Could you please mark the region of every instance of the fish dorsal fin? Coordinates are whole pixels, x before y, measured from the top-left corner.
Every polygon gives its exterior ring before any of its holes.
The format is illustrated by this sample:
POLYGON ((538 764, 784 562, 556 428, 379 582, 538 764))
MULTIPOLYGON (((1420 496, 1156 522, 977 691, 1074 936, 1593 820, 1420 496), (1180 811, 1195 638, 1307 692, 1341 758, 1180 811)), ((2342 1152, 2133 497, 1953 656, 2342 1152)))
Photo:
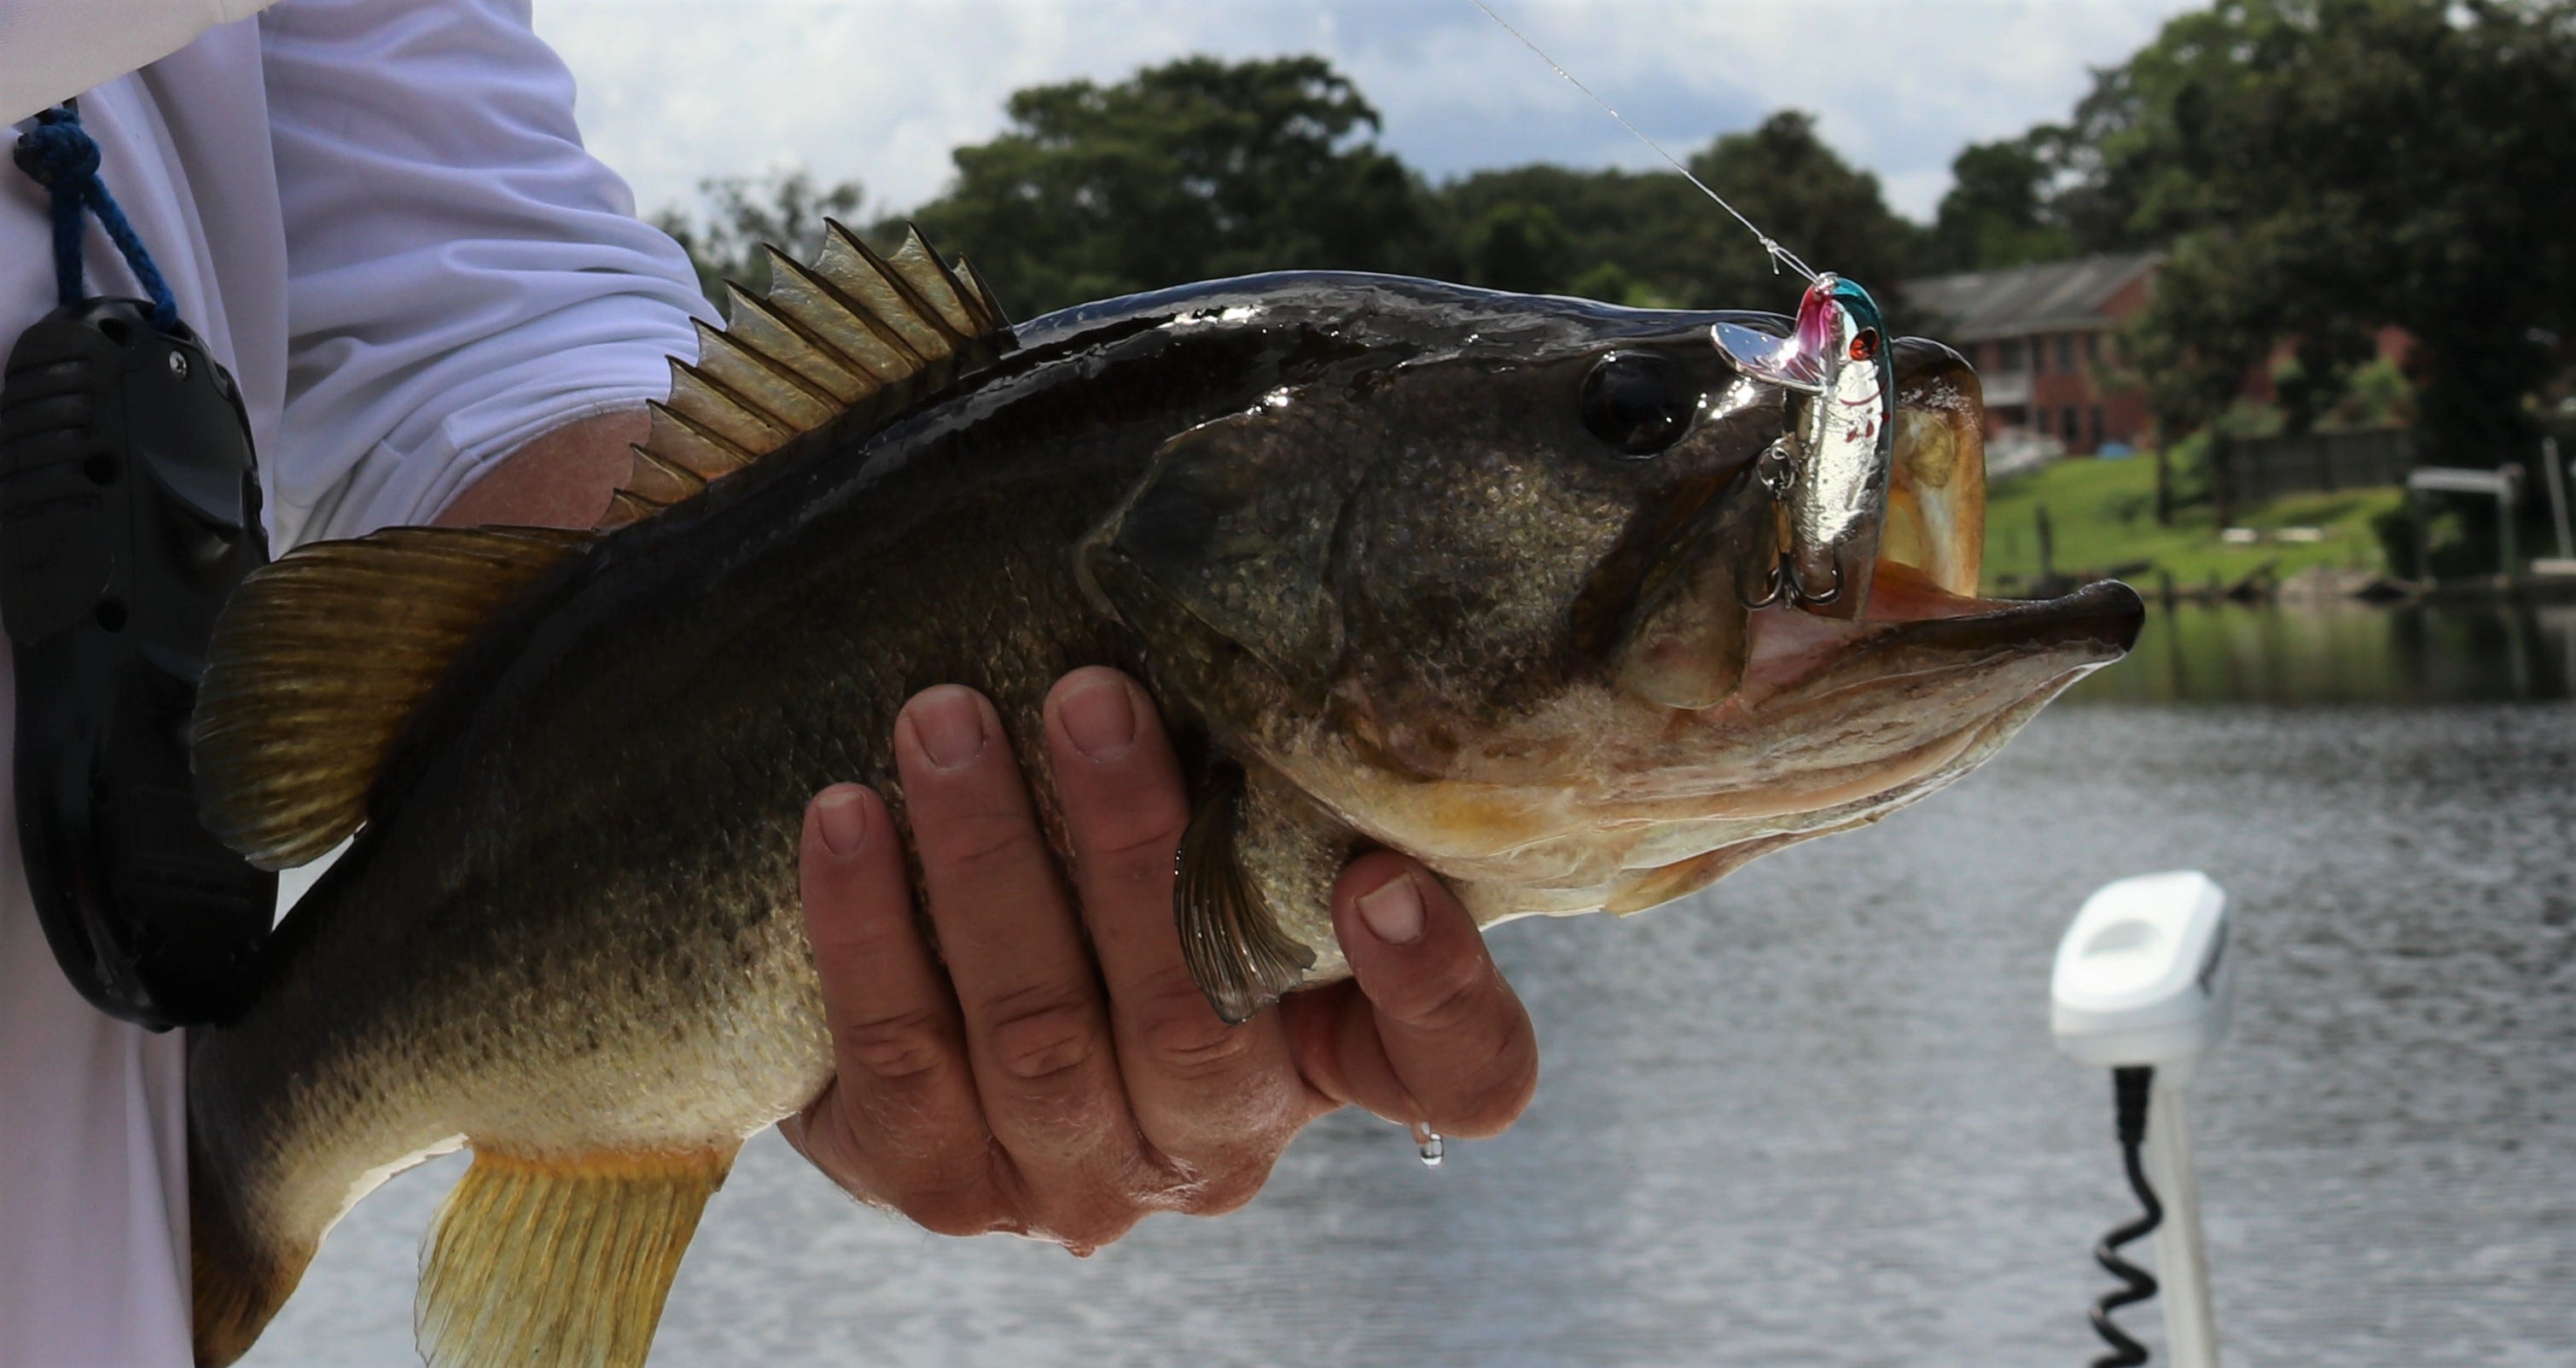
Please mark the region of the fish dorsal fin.
POLYGON ((817 260, 801 265, 769 247, 772 284, 763 296, 730 285, 726 329, 698 325, 700 356, 694 364, 673 360, 670 398, 652 406, 652 426, 625 485, 600 523, 601 528, 620 526, 687 498, 801 435, 859 408, 886 414, 998 356, 1011 343, 1008 320, 979 274, 969 264, 946 265, 915 228, 890 256, 878 254, 840 223, 829 221, 817 260))
POLYGON ((191 742, 204 819, 210 830, 262 868, 291 868, 327 851, 363 823, 378 767, 419 702, 441 678, 459 650, 504 602, 591 537, 589 533, 539 528, 397 528, 357 539, 310 544, 249 575, 225 606, 212 637, 191 742))

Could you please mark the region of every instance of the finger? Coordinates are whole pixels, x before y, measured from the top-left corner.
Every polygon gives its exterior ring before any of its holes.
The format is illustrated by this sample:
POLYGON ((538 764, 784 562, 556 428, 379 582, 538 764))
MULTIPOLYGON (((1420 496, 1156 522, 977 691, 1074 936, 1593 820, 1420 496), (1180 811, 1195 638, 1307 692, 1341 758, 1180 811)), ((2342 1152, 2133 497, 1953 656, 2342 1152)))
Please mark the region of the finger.
POLYGON ((1341 999, 1342 1011, 1302 1032, 1301 1066, 1328 1092, 1399 1121, 1424 1123, 1446 1134, 1473 1137, 1496 1134, 1520 1114, 1536 1088, 1536 1038, 1526 1012, 1492 961, 1469 915, 1430 873, 1392 853, 1378 852, 1352 862, 1334 892, 1337 933, 1359 988, 1341 999))
POLYGON ((1053 773, 1072 849, 1078 899, 1106 987, 1120 1068, 1135 1119, 1152 1150, 1191 1180, 1177 1195, 1187 1210, 1210 1212, 1237 1207, 1257 1190, 1279 1152, 1316 1107, 1290 1060, 1278 1013, 1267 1013, 1241 1026, 1227 1026, 1210 1007, 1183 960, 1173 912, 1174 857, 1189 819, 1187 796, 1171 746, 1143 689, 1113 670, 1088 668, 1066 676, 1049 695, 1046 710, 1053 773))
POLYGON ((967 1045, 985 1118, 1056 1234, 1077 1245, 1106 1242, 1084 1223, 1109 1218, 1094 1210, 1142 1160, 1134 1120, 1129 1116, 1091 957, 1063 893, 1024 782, 991 705, 970 690, 943 685, 914 698, 896 723, 896 752, 921 863, 924 888, 965 1024, 967 1045), (1054 1209, 1068 1199, 1087 1207, 1069 1212, 1054 1209))
POLYGON ((820 983, 837 1076, 786 1133, 817 1165, 855 1193, 890 1204, 932 1230, 962 1235, 993 1228, 1005 1215, 992 1173, 991 1143, 967 1063, 963 1033, 950 988, 918 930, 900 836, 882 799, 863 786, 844 784, 827 789, 808 806, 800 849, 800 894, 820 983))

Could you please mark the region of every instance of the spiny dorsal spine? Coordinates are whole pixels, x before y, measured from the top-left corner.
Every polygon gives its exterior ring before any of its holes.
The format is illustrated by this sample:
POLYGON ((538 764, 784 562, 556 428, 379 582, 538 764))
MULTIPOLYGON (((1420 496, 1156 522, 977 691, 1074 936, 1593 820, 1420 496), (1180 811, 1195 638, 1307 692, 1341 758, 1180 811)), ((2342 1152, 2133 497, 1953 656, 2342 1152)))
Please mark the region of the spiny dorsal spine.
POLYGON ((990 360, 1009 345, 1009 322, 980 275, 962 258, 952 270, 914 228, 891 255, 879 255, 840 223, 827 221, 823 247, 812 265, 799 264, 768 247, 773 284, 762 296, 731 284, 726 329, 699 324, 700 357, 694 364, 673 359, 670 399, 652 404, 651 432, 635 449, 635 465, 598 526, 611 529, 680 502, 792 440, 862 406, 883 415, 990 360))

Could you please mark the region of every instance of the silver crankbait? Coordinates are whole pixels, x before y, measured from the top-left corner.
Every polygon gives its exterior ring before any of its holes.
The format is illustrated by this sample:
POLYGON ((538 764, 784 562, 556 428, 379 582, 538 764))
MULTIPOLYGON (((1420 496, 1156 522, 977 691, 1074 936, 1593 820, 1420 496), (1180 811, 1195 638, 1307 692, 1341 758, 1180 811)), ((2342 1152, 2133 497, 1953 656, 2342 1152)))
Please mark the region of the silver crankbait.
POLYGON ((1779 562, 1755 607, 1781 601, 1832 617, 1858 618, 1865 607, 1884 517, 1892 462, 1894 381, 1879 310, 1865 288, 1828 273, 1816 277, 1802 298, 1794 332, 1785 338, 1723 322, 1712 326, 1713 343, 1742 373, 1804 396, 1793 404, 1791 422, 1761 473, 1787 509, 1788 528, 1779 562))
POLYGON ((1809 268, 1481 0, 1469 0, 1755 235, 1777 270, 1784 265, 1809 282, 1791 335, 1785 338, 1725 323, 1713 326, 1713 343, 1742 374, 1796 393, 1788 429, 1757 472, 1786 512, 1780 557, 1754 607, 1778 603, 1837 618, 1857 619, 1866 608, 1892 468, 1895 389, 1880 310, 1868 292, 1856 283, 1809 268))

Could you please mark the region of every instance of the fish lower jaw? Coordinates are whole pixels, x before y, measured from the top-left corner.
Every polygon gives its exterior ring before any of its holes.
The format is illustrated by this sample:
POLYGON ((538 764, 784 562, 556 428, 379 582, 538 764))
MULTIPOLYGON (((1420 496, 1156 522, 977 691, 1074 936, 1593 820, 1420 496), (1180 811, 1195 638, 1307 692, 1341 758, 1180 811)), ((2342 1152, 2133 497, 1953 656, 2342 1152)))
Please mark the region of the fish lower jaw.
POLYGON ((1434 863, 1457 884, 1460 898, 1481 927, 1530 916, 1572 916, 1604 911, 1624 916, 1695 894, 1758 857, 1807 840, 1854 830, 1938 792, 1992 758, 2048 701, 2094 667, 2086 664, 2069 670, 2006 708, 1892 759, 1886 768, 1838 787, 1811 790, 1766 816, 1745 812, 1639 821, 1475 862, 1475 867, 1456 870, 1434 863))
POLYGON ((1749 649, 1740 698, 1745 707, 1754 707, 1824 672, 1841 654, 1908 623, 1977 616, 2006 610, 2010 602, 1951 594, 1910 565, 1882 558, 1875 569, 1868 615, 1858 621, 1827 617, 1782 604, 1754 611, 1749 622, 1749 649))

